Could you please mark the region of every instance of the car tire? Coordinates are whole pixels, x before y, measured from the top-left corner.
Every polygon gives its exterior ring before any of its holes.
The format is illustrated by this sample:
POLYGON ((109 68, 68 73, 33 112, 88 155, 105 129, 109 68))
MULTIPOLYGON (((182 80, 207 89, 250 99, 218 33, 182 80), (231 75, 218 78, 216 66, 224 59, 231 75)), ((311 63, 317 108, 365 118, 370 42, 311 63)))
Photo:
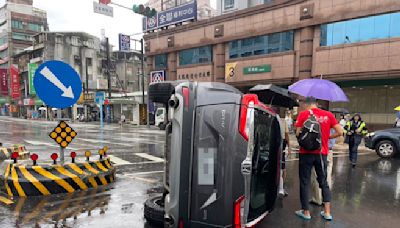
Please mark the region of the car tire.
POLYGON ((383 158, 391 158, 395 156, 396 152, 396 147, 394 143, 392 141, 388 140, 385 140, 378 142, 375 148, 377 155, 383 158))
POLYGON ((163 226, 164 222, 164 216, 165 212, 164 208, 163 197, 162 196, 158 196, 150 198, 144 202, 144 216, 147 221, 152 224, 156 225, 163 226))

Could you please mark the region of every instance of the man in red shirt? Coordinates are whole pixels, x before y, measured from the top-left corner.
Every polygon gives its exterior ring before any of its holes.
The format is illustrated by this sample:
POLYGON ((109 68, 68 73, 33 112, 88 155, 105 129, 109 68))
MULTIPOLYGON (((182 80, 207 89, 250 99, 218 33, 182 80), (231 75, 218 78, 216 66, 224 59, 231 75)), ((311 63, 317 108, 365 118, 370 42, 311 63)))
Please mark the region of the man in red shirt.
POLYGON ((300 194, 302 210, 296 211, 296 215, 306 220, 310 220, 311 218, 309 207, 309 193, 311 178, 311 173, 312 167, 315 167, 318 182, 322 192, 324 207, 324 211, 321 212, 321 216, 325 219, 331 221, 332 217, 330 209, 331 193, 327 181, 327 156, 329 152, 328 142, 330 138, 337 138, 343 134, 343 130, 332 113, 318 108, 317 103, 315 98, 306 98, 306 100, 302 102, 302 105, 306 110, 300 113, 297 119, 296 125, 296 135, 298 136, 302 129, 304 123, 308 118, 312 111, 320 125, 321 133, 321 150, 308 151, 303 148, 300 148, 299 161, 300 194), (330 129, 335 128, 336 133, 330 136, 330 129))

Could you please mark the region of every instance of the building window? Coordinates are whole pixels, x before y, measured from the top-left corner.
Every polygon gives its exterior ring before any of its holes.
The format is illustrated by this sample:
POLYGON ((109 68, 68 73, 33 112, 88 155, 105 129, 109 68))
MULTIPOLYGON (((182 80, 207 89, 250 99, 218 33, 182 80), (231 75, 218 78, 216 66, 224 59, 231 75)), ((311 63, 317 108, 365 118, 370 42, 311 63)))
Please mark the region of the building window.
POLYGON ((348 43, 354 43, 372 40, 392 38, 393 37, 400 37, 400 12, 396 12, 398 13, 393 13, 355 19, 327 24, 321 25, 321 37, 320 46, 330 46, 348 43))
POLYGON ((159 54, 161 55, 157 55, 154 57, 155 65, 155 69, 166 69, 167 67, 167 54, 159 54))
POLYGON ((8 42, 8 40, 7 36, 3 36, 5 37, 1 37, 0 40, 0 45, 2 45, 8 42))
POLYGON ((285 32, 271 34, 238 40, 232 41, 229 44, 229 56, 232 60, 234 58, 247 57, 257 55, 262 55, 293 50, 294 36, 292 31, 285 32))
POLYGON ((204 46, 202 47, 195 48, 184 50, 179 52, 179 65, 199 64, 200 63, 208 63, 212 61, 212 47, 210 46, 204 46))
POLYGON ((26 34, 20 33, 12 33, 12 38, 17 40, 32 41, 33 41, 33 40, 32 36, 26 34))
POLYGON ((28 23, 28 29, 32 31, 39 32, 43 31, 43 26, 38 24, 32 23, 28 23))
POLYGON ((11 23, 12 28, 20 29, 24 29, 23 22, 21 21, 16 20, 12 20, 11 23))
POLYGON ((235 1, 233 0, 224 0, 224 9, 226 10, 234 8, 234 5, 235 1))

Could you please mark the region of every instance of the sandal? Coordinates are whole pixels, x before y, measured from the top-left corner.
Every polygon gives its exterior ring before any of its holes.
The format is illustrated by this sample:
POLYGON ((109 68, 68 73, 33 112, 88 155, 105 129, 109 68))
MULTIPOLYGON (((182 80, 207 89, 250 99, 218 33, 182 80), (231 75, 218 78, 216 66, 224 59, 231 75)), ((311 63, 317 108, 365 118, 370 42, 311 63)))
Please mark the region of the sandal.
POLYGON ((327 221, 332 221, 333 219, 332 215, 329 215, 329 216, 324 213, 326 212, 322 211, 320 212, 322 213, 320 213, 324 220, 325 219, 327 221))
POLYGON ((307 221, 310 220, 311 220, 311 216, 310 215, 308 216, 305 215, 303 210, 298 210, 300 211, 295 211, 295 214, 299 217, 307 221))

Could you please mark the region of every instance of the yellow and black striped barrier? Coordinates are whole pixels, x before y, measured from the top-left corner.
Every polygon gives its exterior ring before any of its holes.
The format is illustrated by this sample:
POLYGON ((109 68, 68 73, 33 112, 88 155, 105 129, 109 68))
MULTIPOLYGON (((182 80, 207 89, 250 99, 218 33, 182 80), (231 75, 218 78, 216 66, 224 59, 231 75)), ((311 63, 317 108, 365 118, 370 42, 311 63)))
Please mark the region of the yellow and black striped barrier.
POLYGON ((23 197, 28 196, 35 196, 56 194, 63 193, 71 193, 80 190, 86 190, 90 188, 94 188, 114 182, 115 178, 115 169, 112 165, 109 158, 98 161, 93 161, 81 163, 71 163, 63 165, 51 165, 45 166, 35 165, 37 166, 25 165, 16 163, 7 165, 3 179, 6 193, 10 196, 19 196, 23 197))

